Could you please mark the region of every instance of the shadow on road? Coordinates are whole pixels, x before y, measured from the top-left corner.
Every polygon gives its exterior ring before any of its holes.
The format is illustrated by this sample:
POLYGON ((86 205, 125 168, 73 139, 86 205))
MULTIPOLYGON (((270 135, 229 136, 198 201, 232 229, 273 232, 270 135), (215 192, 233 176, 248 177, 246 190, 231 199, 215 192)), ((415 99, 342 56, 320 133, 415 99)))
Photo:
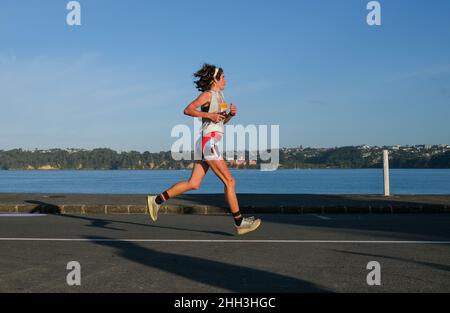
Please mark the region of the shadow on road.
POLYGON ((158 251, 141 246, 131 242, 117 241, 97 241, 112 239, 103 237, 84 237, 91 240, 96 244, 116 249, 120 256, 136 263, 140 264, 163 271, 210 286, 228 290, 232 292, 308 292, 315 293, 328 291, 309 282, 275 273, 252 268, 238 265, 229 264, 197 257, 183 255, 158 251))
MULTIPOLYGON (((363 232, 368 234, 372 237, 383 237, 396 238, 400 240, 449 240, 450 236, 450 228, 447 226, 450 221, 450 214, 435 214, 433 218, 411 218, 412 214, 338 214, 338 218, 330 220, 326 220, 305 218, 305 215, 293 214, 265 214, 262 221, 266 222, 280 224, 288 224, 300 227, 312 227, 324 230, 339 231, 347 233, 353 233, 359 235, 363 232), (354 217, 362 216, 360 220, 354 217), (384 218, 388 216, 393 218, 384 218), (363 218, 367 216, 371 218, 363 218)), ((138 223, 100 218, 95 218, 91 216, 84 216, 65 214, 64 217, 86 220, 91 222, 91 227, 106 228, 114 229, 107 225, 113 224, 134 225, 139 226, 209 234, 231 237, 233 234, 219 231, 197 230, 186 228, 172 227, 138 223)), ((32 213, 56 214, 60 214, 61 211, 58 205, 34 200, 26 200, 27 203, 38 204, 32 213)), ((424 216, 422 212, 419 216, 424 216)), ((115 228, 115 230, 124 230, 115 228)))
POLYGON ((112 220, 101 218, 96 218, 89 216, 84 216, 68 214, 61 214, 61 210, 59 206, 53 204, 40 201, 30 200, 24 201, 31 204, 35 204, 38 206, 30 213, 37 214, 51 214, 58 215, 69 218, 83 220, 90 222, 91 224, 86 227, 92 227, 112 230, 117 231, 128 231, 124 229, 107 226, 113 223, 118 224, 130 225, 146 227, 164 229, 201 233, 224 236, 233 237, 234 235, 230 233, 219 231, 196 230, 184 228, 163 226, 146 224, 124 221, 112 220))
POLYGON ((396 257, 389 256, 385 255, 381 255, 364 253, 356 252, 341 250, 332 250, 339 253, 341 253, 355 255, 371 257, 374 257, 382 259, 388 259, 403 262, 411 263, 419 265, 428 267, 439 270, 450 272, 450 265, 431 263, 432 262, 427 262, 415 261, 411 259, 396 257))
POLYGON ((24 202, 26 203, 38 205, 29 213, 36 214, 52 214, 59 215, 61 214, 61 210, 59 206, 54 204, 42 202, 43 201, 29 200, 25 200, 24 202))
MULTIPOLYGON (((243 212, 254 213, 269 213, 273 212, 275 208, 283 206, 287 212, 291 211, 296 214, 298 207, 331 209, 334 211, 343 212, 345 207, 355 212, 367 212, 370 205, 374 210, 379 210, 388 213, 390 212, 390 206, 398 208, 414 208, 419 209, 424 207, 431 212, 445 206, 450 206, 450 199, 449 195, 425 195, 417 196, 413 195, 407 196, 407 195, 387 197, 378 195, 314 194, 252 194, 238 193, 238 200, 243 212)), ((179 205, 187 204, 192 205, 206 205, 221 208, 226 212, 229 210, 223 194, 184 194, 170 200, 179 205)))
POLYGON ((302 215, 285 215, 264 215, 263 219, 266 223, 285 224, 293 225, 312 229, 317 228, 318 230, 357 235, 357 236, 366 235, 370 237, 377 237, 404 240, 441 240, 445 241, 450 240, 450 229, 448 225, 450 222, 450 214, 439 214, 433 215, 419 214, 415 215, 411 214, 347 214, 327 215, 331 219, 325 220, 309 215, 309 219, 302 215))

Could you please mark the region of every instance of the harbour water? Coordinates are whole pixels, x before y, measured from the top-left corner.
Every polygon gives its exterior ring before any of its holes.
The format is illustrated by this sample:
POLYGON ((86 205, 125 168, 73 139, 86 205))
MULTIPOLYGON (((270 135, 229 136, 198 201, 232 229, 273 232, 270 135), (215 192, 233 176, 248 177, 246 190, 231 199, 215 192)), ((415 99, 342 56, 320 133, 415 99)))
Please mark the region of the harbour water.
MULTIPOLYGON (((166 189, 178 181, 189 179, 191 172, 187 170, 122 171, 0 171, 0 193, 80 193, 103 194, 135 194, 158 193, 166 189)), ((257 170, 233 170, 232 173, 236 180, 238 193, 307 194, 383 194, 383 174, 382 169, 314 169, 312 170, 279 170, 271 172, 265 172, 257 170)), ((390 169, 391 194, 450 194, 450 169, 390 169)), ((201 187, 194 193, 223 193, 223 185, 210 170, 205 178, 201 187)))

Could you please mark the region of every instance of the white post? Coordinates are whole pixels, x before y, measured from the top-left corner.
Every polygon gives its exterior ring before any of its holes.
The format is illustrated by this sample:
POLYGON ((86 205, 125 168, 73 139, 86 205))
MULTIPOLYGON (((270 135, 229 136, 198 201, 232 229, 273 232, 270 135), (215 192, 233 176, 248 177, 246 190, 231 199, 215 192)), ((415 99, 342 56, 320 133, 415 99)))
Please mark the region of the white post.
POLYGON ((383 158, 384 176, 384 196, 390 196, 389 174, 389 154, 388 150, 384 150, 383 153, 383 158))

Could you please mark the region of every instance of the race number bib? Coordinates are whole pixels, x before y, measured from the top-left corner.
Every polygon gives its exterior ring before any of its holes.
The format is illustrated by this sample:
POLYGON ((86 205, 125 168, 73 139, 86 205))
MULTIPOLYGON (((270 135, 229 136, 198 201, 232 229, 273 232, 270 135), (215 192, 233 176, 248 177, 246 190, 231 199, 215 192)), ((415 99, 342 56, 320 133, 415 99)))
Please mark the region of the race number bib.
POLYGON ((221 102, 223 103, 220 103, 221 112, 227 111, 228 107, 227 103, 225 102, 221 102))

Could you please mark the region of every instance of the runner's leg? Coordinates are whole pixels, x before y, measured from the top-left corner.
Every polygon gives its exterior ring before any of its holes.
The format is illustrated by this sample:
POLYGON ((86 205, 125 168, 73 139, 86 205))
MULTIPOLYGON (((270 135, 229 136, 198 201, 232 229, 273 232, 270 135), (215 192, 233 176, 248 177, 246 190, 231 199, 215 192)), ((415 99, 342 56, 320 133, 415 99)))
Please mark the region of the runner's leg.
MULTIPOLYGON (((222 159, 220 160, 210 160, 206 161, 209 166, 224 184, 225 190, 225 194, 230 210, 234 214, 239 213, 240 211, 235 189, 235 180, 231 174, 225 161, 222 159)), ((238 215, 234 218, 239 218, 243 215, 238 215)))
POLYGON ((168 194, 169 198, 172 198, 182 194, 190 190, 196 190, 200 187, 201 183, 209 168, 208 164, 202 161, 196 161, 194 165, 190 179, 186 181, 182 181, 177 183, 167 190, 165 192, 168 194))
POLYGON ((153 222, 156 222, 158 218, 158 213, 160 209, 161 204, 171 198, 193 189, 198 189, 209 167, 206 163, 201 162, 197 161, 194 165, 192 172, 191 177, 188 181, 179 182, 164 192, 157 196, 147 195, 147 212, 153 222))

